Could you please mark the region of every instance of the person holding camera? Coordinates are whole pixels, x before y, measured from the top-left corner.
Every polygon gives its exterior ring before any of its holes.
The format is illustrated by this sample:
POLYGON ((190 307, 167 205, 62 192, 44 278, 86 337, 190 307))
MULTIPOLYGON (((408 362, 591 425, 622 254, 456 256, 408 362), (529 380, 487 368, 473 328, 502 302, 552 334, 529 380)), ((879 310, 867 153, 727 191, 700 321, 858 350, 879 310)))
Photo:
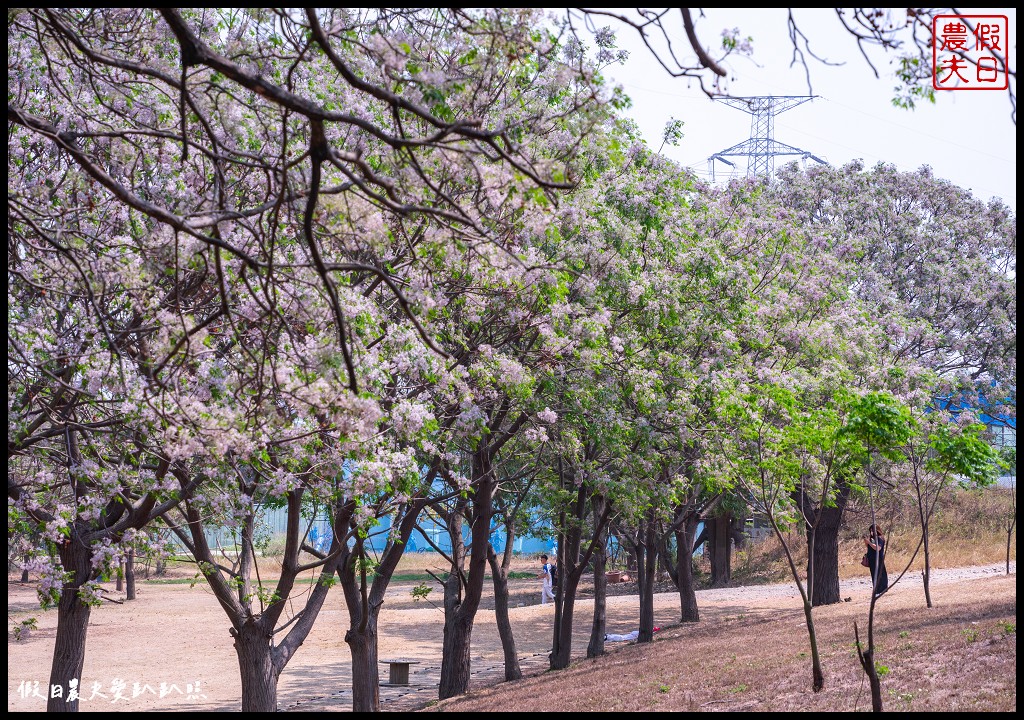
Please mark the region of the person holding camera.
POLYGON ((885 562, 885 553, 886 541, 881 529, 873 523, 869 528, 868 532, 863 538, 867 549, 865 557, 873 581, 874 593, 876 598, 882 595, 888 588, 888 577, 885 562))

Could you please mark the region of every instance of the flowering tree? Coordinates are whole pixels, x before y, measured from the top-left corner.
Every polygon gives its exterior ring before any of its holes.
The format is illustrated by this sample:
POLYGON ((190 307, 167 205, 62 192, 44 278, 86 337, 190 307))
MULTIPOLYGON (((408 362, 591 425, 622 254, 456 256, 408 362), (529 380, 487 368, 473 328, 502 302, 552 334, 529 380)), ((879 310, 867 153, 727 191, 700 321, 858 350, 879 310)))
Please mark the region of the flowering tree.
MULTIPOLYGON (((164 421, 161 409, 180 380, 184 330, 216 309, 207 267, 188 267, 178 248, 164 237, 140 232, 133 236, 133 218, 108 199, 85 201, 82 174, 46 145, 24 145, 10 153, 12 175, 28 181, 9 189, 9 330, 8 334, 9 414, 8 476, 9 524, 28 541, 32 567, 40 576, 41 601, 57 604, 58 626, 48 697, 49 710, 77 710, 78 702, 68 685, 81 679, 90 607, 100 600, 98 578, 112 575, 133 547, 147 544, 147 534, 138 532, 197 491, 197 480, 176 484, 172 475, 183 457, 175 434, 164 421)), ((195 335, 195 347, 207 349, 195 335)))
MULTIPOLYGON (((718 385, 733 374, 742 357, 733 328, 740 322, 754 284, 743 263, 760 250, 747 234, 732 232, 733 199, 728 193, 716 198, 673 164, 645 147, 627 125, 622 125, 615 140, 626 148, 601 157, 600 169, 576 195, 558 232, 591 275, 593 288, 573 298, 586 320, 574 334, 587 342, 574 361, 559 368, 559 408, 563 418, 551 449, 551 510, 559 535, 559 562, 564 580, 557 599, 553 667, 566 667, 570 658, 574 589, 591 556, 606 513, 612 513, 617 527, 632 534, 641 584, 641 642, 653 637, 653 591, 656 560, 668 537, 680 532, 691 548, 698 517, 717 496, 715 476, 699 473, 695 458, 708 449, 703 438, 718 385), (588 527, 590 504, 599 509, 588 527)), ((696 619, 689 553, 680 552, 679 564, 686 563, 680 593, 687 618, 696 619)), ((595 609, 595 626, 600 624, 600 608, 595 609)))
POLYGON ((438 336, 463 349, 453 351, 453 373, 462 378, 453 389, 435 385, 429 388, 436 415, 453 419, 439 461, 446 495, 453 498, 444 513, 453 548, 452 569, 445 587, 445 631, 440 692, 443 699, 468 689, 471 633, 484 582, 495 499, 514 477, 520 477, 522 472, 500 472, 501 467, 518 469, 533 461, 529 447, 546 441, 546 428, 557 416, 543 404, 545 377, 568 344, 559 334, 553 321, 565 279, 547 266, 536 246, 536 234, 525 232, 520 251, 533 267, 524 273, 508 259, 494 256, 489 266, 465 278, 473 288, 449 308, 449 324, 438 336), (464 522, 469 532, 468 549, 463 540, 464 522))
POLYGON ((943 385, 933 390, 974 390, 978 382, 986 386, 1015 377, 1015 214, 999 199, 983 202, 948 181, 934 177, 927 166, 915 172, 901 172, 884 163, 868 169, 856 161, 842 168, 815 167, 802 172, 792 165, 779 174, 778 199, 793 209, 799 222, 809 222, 822 233, 822 239, 838 258, 856 260, 856 271, 848 279, 850 287, 876 317, 884 318, 888 355, 911 372, 916 364, 939 375, 943 385))
MULTIPOLYGON (((563 339, 557 361, 550 369, 552 406, 557 410, 558 423, 549 431, 551 441, 540 476, 542 491, 538 511, 550 518, 558 537, 558 563, 561 581, 556 591, 552 668, 566 667, 570 661, 575 592, 582 575, 603 538, 605 524, 622 486, 615 464, 622 460, 629 431, 621 399, 621 374, 630 372, 630 364, 624 360, 622 339, 616 335, 616 315, 629 315, 624 299, 631 283, 636 281, 641 230, 624 222, 614 205, 618 199, 631 195, 646 167, 638 157, 651 155, 637 144, 625 156, 621 151, 623 141, 635 143, 635 135, 626 124, 610 128, 607 139, 588 148, 585 178, 548 230, 549 242, 558 242, 570 277, 552 310, 551 325, 563 339)), ((679 175, 657 170, 648 190, 653 198, 658 185, 666 185, 657 202, 669 205, 675 197, 668 183, 679 175)), ((595 610, 594 636, 604 642, 600 598, 595 610)))
MULTIPOLYGON (((534 10, 183 10, 169 9, 28 9, 9 13, 9 207, 28 246, 12 246, 8 265, 25 279, 25 321, 46 316, 30 302, 40 289, 23 248, 41 244, 66 261, 63 277, 84 277, 76 302, 87 311, 100 301, 113 307, 93 312, 94 329, 75 329, 70 352, 51 353, 43 327, 24 327, 20 378, 26 391, 8 396, 25 423, 12 425, 11 455, 70 436, 66 456, 78 467, 73 435, 114 426, 154 453, 153 475, 126 497, 141 504, 130 523, 141 526, 167 508, 146 483, 164 484, 170 504, 183 501, 182 539, 193 548, 244 646, 247 635, 272 634, 293 579, 265 596, 249 587, 252 519, 261 502, 286 502, 292 511, 309 497, 334 508, 336 543, 322 569, 339 564, 343 579, 366 559, 344 563, 348 537, 388 507, 407 507, 413 454, 400 435, 376 446, 365 433, 382 419, 397 429, 424 420, 414 399, 392 392, 388 406, 356 392, 409 382, 397 353, 378 363, 378 352, 415 338, 403 361, 420 365, 429 354, 448 355, 430 336, 433 270, 450 262, 449 251, 473 261, 489 248, 521 270, 525 262, 503 246, 523 209, 570 185, 573 156, 608 102, 617 103, 577 44, 565 45, 534 10), (238 522, 242 550, 235 567, 217 567, 201 537, 207 522, 238 522), (88 417, 69 387, 96 386, 108 375, 114 384, 88 417), (94 338, 106 338, 94 369, 75 364, 94 338), (323 344, 324 316, 329 317, 336 353, 323 344), (63 220, 88 226, 69 235, 63 220), (339 480, 351 459, 354 477, 339 480), (163 295, 144 291, 151 279, 163 295), (199 482, 209 493, 191 498, 199 482)), ((276 677, 316 609, 312 601, 283 644, 239 652, 247 687, 245 706, 271 708, 276 677), (260 672, 244 672, 255 652, 260 672)), ((310 568, 296 561, 302 528, 289 527, 289 573, 310 568)), ((15 504, 30 496, 21 482, 8 488, 15 504)), ((58 324, 75 316, 59 310, 58 324)))
MULTIPOLYGON (((276 314, 252 317, 252 324, 241 325, 241 310, 233 312, 238 337, 223 337, 212 374, 200 373, 186 398, 195 410, 194 427, 201 430, 218 409, 232 419, 239 440, 218 452, 205 431, 189 435, 194 444, 190 456, 174 474, 182 484, 201 477, 203 489, 165 519, 194 559, 230 622, 241 675, 241 705, 244 710, 275 711, 278 678, 311 629, 339 567, 349 558, 349 538, 369 524, 360 497, 378 485, 392 485, 417 472, 406 453, 393 453, 373 441, 381 413, 373 399, 352 397, 334 350, 332 326, 326 304, 310 303, 276 311, 288 316, 291 325, 274 325, 276 314), (286 508, 285 546, 280 573, 273 579, 261 578, 255 527, 261 513, 274 506, 286 508), (311 558, 300 554, 314 518, 328 516, 332 532, 325 558, 311 558), (207 537, 218 528, 233 528, 231 548, 211 547, 207 537), (302 574, 320 572, 308 591, 299 584, 302 574)), ((174 418, 179 424, 189 416, 174 418)))
MULTIPOLYGON (((993 380, 1005 390, 1015 377, 1015 215, 1000 201, 981 202, 951 183, 934 177, 928 168, 905 173, 882 163, 867 171, 859 161, 841 168, 784 169, 769 194, 793 213, 792 220, 814 235, 815 251, 832 256, 832 276, 850 290, 885 331, 876 344, 875 364, 863 364, 857 382, 869 387, 891 389, 904 403, 923 409, 932 405, 937 397, 976 398, 980 389, 991 396, 993 380)), ((838 529, 848 495, 843 494, 832 507, 820 508, 823 523, 818 534, 818 581, 813 592, 814 605, 838 602, 838 529)))
POLYGON ((855 397, 888 382, 881 329, 845 284, 843 259, 828 251, 823 231, 799 224, 791 209, 755 185, 747 194, 733 188, 738 233, 748 237, 755 251, 749 267, 754 281, 746 310, 734 330, 743 359, 717 396, 716 431, 722 444, 721 452, 704 458, 708 472, 725 472, 733 476, 754 509, 764 514, 784 547, 803 602, 811 645, 813 688, 816 692, 825 687, 811 613, 818 584, 830 584, 827 560, 835 556, 831 511, 845 502, 866 456, 858 440, 845 430, 855 397), (796 521, 805 525, 808 549, 805 587, 781 530, 796 521))
POLYGON ((520 534, 533 523, 526 504, 533 494, 533 485, 537 469, 534 453, 530 453, 518 462, 505 462, 499 477, 501 492, 495 499, 492 527, 502 529, 504 536, 504 546, 499 557, 493 542, 489 543, 488 558, 494 593, 495 619, 504 657, 504 679, 508 681, 522 679, 522 672, 509 612, 509 593, 508 579, 514 557, 515 543, 520 534))
MULTIPOLYGON (((15 530, 39 540, 31 549, 46 599, 60 603, 52 685, 81 677, 91 588, 158 517, 173 526, 231 621, 243 682, 243 709, 274 710, 277 677, 308 631, 337 574, 349 609, 355 710, 377 710, 376 619, 385 590, 422 508, 449 500, 456 551, 448 586, 441 698, 468 688, 471 631, 482 588, 495 498, 549 440, 557 439, 559 501, 574 550, 568 579, 577 583, 612 505, 652 529, 670 501, 688 507, 710 434, 708 408, 755 371, 758 381, 785 385, 802 379, 785 356, 810 328, 829 277, 844 278, 877 315, 892 319, 890 357, 906 364, 907 394, 922 369, 1010 378, 1015 370, 1013 216, 993 203, 974 224, 950 215, 946 233, 932 223, 952 194, 940 184, 910 184, 892 173, 793 176, 755 213, 759 190, 740 186, 708 211, 683 176, 605 120, 624 100, 601 79, 600 66, 619 59, 610 30, 597 27, 593 60, 579 32, 606 11, 572 10, 555 19, 531 9, 32 9, 9 10, 9 516, 15 530), (272 590, 257 578, 253 528, 262 506, 288 507, 285 566, 272 590), (835 261, 866 257, 873 272, 863 276, 829 266, 819 253, 802 266, 781 239, 808 220, 835 261), (915 287, 949 287, 932 266, 954 257, 990 287, 983 300, 939 292, 918 303, 915 287), (333 528, 332 546, 313 560, 303 554, 303 506, 324 507, 333 528), (211 524, 235 527, 238 554, 223 564, 204 539, 211 524), (320 570, 301 610, 288 617, 298 574, 320 570), (388 516, 389 541, 380 559, 368 557, 368 536, 388 516), (886 284, 884 266, 894 259, 916 269, 886 284), (772 314, 772 302, 793 310, 781 323, 772 314), (462 548, 462 520, 470 523, 471 546, 462 548), (597 150, 590 139, 607 132, 612 138, 597 150), (590 550, 581 551, 592 513, 590 550)), ((680 74, 720 74, 716 59, 700 48, 690 10, 681 9, 684 30, 699 60, 680 74)), ((561 589, 556 646, 571 626, 572 589, 561 589)), ((636 30, 663 28, 659 12, 643 10, 636 30)), ((748 51, 736 33, 725 33, 724 53, 748 51)), ((50 695, 49 708, 75 710, 78 700, 50 695)))
MULTIPOLYGON (((386 230, 379 222, 365 226, 338 222, 328 234, 319 223, 321 198, 364 201, 382 213, 431 220, 430 231, 414 221, 404 238, 409 248, 436 231, 456 242, 495 242, 501 236, 492 209, 522 202, 521 184, 542 192, 568 186, 569 165, 580 137, 590 131, 592 112, 609 99, 579 48, 563 50, 556 35, 540 30, 537 11, 459 10, 180 10, 168 9, 30 9, 9 16, 13 164, 20 165, 22 154, 42 147, 80 170, 88 193, 107 197, 189 245, 213 248, 256 284, 277 284, 298 266, 314 270, 331 308, 350 389, 356 390, 356 369, 337 287, 353 273, 371 273, 394 293, 411 319, 415 313, 391 270, 403 267, 402 255, 378 266, 350 253, 386 230), (526 139, 545 136, 544 152, 526 139)), ((28 184, 46 184, 48 173, 21 174, 28 184)))
MULTIPOLYGON (((908 477, 901 482, 910 488, 916 501, 922 532, 921 544, 925 549, 923 580, 926 602, 930 608, 928 542, 929 523, 943 491, 952 483, 982 485, 991 483, 995 476, 998 454, 982 437, 986 426, 975 422, 971 412, 961 413, 956 423, 950 421, 950 415, 943 411, 928 413, 903 405, 889 393, 869 393, 853 401, 845 432, 863 446, 866 469, 869 475, 868 486, 872 524, 874 528, 873 480, 882 481, 879 468, 891 483, 894 475, 905 473, 908 477)), ((873 623, 876 604, 881 593, 872 592, 868 617, 866 643, 861 643, 858 625, 854 624, 858 658, 870 684, 873 709, 880 712, 884 708, 876 660, 873 623)), ((872 586, 877 586, 877 578, 872 578, 872 586)))

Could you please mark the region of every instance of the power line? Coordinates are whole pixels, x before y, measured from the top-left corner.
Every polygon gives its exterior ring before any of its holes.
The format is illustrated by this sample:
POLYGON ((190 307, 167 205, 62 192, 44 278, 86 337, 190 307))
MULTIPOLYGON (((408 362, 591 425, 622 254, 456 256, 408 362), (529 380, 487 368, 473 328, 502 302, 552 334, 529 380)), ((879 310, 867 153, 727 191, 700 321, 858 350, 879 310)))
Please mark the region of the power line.
POLYGON ((950 140, 946 137, 939 136, 924 132, 918 129, 898 123, 889 119, 868 113, 856 107, 847 105, 823 96, 823 99, 827 102, 856 112, 879 121, 885 122, 910 132, 917 136, 930 138, 942 142, 951 146, 960 148, 1004 162, 1015 164, 1016 160, 1015 157, 1000 156, 975 148, 957 143, 950 140))

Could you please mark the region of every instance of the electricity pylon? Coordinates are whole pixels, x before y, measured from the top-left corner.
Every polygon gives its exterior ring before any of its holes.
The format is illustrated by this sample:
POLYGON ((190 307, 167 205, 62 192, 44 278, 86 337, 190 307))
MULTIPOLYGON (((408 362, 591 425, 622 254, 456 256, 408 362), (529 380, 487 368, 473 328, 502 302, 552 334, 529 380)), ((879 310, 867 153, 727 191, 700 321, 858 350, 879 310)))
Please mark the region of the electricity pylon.
POLYGON ((795 155, 824 164, 828 163, 809 152, 774 140, 774 119, 776 115, 813 99, 818 96, 757 96, 755 97, 722 97, 717 100, 748 113, 752 116, 750 138, 743 142, 716 153, 708 159, 709 173, 714 182, 714 161, 718 160, 735 168, 735 163, 728 160, 726 156, 744 156, 748 158, 747 175, 771 177, 774 173, 774 158, 778 156, 795 155))

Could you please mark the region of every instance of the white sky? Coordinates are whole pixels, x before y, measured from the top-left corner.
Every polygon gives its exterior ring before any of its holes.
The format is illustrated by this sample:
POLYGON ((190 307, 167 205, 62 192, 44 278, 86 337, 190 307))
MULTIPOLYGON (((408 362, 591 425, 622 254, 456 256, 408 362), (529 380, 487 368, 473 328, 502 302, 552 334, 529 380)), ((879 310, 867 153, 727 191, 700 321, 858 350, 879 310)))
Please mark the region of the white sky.
MULTIPOLYGON (((705 9, 705 18, 695 18, 697 35, 706 48, 719 49, 722 29, 739 27, 741 37, 753 36, 753 58, 734 56, 725 63, 731 74, 727 88, 733 96, 816 94, 820 97, 775 116, 775 141, 806 150, 837 167, 859 157, 869 168, 881 160, 907 172, 928 164, 937 176, 951 181, 984 201, 996 195, 1016 211, 1016 132, 1007 91, 937 91, 937 104, 919 103, 915 110, 898 109, 891 104, 895 82, 889 56, 872 55, 880 76, 877 80, 856 46, 831 9, 796 9, 793 14, 817 55, 845 65, 833 68, 807 57, 813 93, 808 90, 805 70, 801 65, 790 66, 792 50, 787 31, 786 9, 705 9)), ((628 114, 635 119, 651 147, 658 149, 665 124, 673 117, 684 121, 683 139, 677 147, 665 146, 665 154, 707 177, 709 156, 746 140, 750 135, 751 114, 708 99, 695 82, 669 76, 644 46, 635 31, 606 22, 615 29, 619 47, 630 51, 630 59, 622 66, 608 67, 604 74, 622 87, 634 103, 628 114)), ((965 10, 961 13, 1008 15, 1010 66, 1016 68, 1016 11, 1011 9, 965 10)), ((674 45, 688 48, 677 12, 674 45)), ((733 169, 716 161, 716 179, 723 180, 733 169)), ((737 173, 746 173, 746 157, 734 158, 737 173)), ((776 158, 776 168, 796 158, 783 156, 776 158)))

